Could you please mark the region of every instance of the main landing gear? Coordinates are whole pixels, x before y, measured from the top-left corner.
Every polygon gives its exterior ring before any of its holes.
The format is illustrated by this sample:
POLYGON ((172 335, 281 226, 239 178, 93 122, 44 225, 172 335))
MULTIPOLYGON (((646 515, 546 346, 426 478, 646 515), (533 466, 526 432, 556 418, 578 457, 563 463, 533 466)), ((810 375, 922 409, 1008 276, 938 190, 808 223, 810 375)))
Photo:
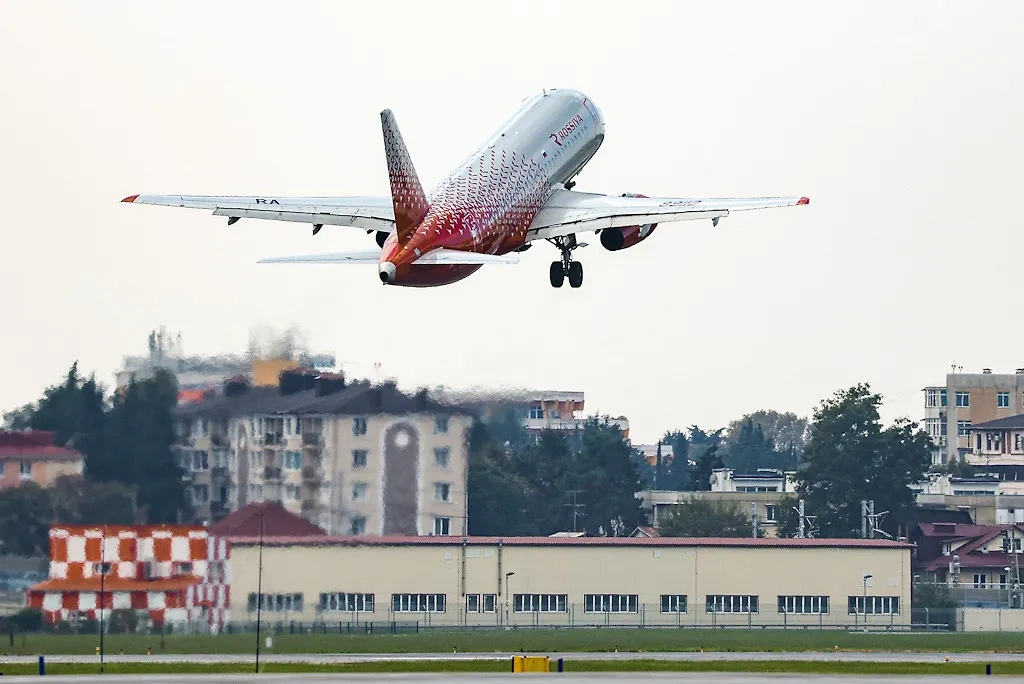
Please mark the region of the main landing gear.
POLYGON ((571 260, 571 252, 575 249, 586 245, 577 242, 574 234, 564 237, 555 237, 548 240, 561 250, 561 261, 552 262, 550 268, 550 277, 551 285, 557 288, 562 286, 565 278, 568 277, 570 287, 575 288, 581 287, 583 280, 583 267, 580 262, 571 260))

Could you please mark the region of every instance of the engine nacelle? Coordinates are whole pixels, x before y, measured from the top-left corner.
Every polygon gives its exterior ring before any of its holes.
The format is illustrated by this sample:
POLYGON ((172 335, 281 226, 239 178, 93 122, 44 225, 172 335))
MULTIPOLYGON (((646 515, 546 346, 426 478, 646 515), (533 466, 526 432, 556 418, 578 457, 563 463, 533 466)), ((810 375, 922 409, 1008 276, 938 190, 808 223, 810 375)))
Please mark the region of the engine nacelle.
MULTIPOLYGON (((656 223, 628 227, 605 229, 600 232, 600 241, 603 247, 610 251, 616 251, 633 246, 641 242, 651 235, 657 226, 656 223)), ((635 193, 623 193, 621 197, 638 197, 643 198, 647 196, 635 193)))

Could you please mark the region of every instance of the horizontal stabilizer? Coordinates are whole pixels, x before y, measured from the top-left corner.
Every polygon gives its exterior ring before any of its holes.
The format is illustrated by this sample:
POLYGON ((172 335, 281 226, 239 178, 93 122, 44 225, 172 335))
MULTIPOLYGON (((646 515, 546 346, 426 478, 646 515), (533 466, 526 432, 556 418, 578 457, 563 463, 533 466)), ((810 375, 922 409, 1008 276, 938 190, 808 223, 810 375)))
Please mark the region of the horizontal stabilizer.
POLYGON ((519 258, 508 255, 495 255, 458 250, 439 248, 425 254, 412 263, 418 265, 436 264, 441 265, 500 264, 515 264, 519 262, 519 258))
POLYGON ((379 249, 333 253, 329 253, 263 258, 257 263, 280 263, 311 264, 315 263, 326 264, 378 264, 381 252, 379 249))

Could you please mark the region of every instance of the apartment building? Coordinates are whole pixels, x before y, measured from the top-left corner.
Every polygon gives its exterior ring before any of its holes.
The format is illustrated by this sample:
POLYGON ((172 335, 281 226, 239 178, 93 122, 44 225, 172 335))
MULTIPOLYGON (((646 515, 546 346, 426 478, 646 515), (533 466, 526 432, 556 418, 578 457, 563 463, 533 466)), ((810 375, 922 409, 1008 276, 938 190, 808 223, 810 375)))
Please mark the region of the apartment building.
POLYGON ((939 465, 955 460, 962 460, 973 449, 970 439, 972 425, 1024 414, 1024 368, 1019 368, 1012 374, 995 374, 988 368, 979 373, 965 373, 959 372, 947 374, 945 386, 933 386, 924 388, 925 400, 924 428, 932 438, 935 445, 932 464, 939 465))
POLYGON ((55 445, 55 436, 54 432, 36 431, 0 431, 0 489, 17 486, 22 483, 30 481, 45 487, 53 484, 57 478, 66 475, 81 475, 84 470, 84 455, 76 450, 55 445))
MULTIPOLYGON (((430 394, 438 400, 470 408, 485 418, 510 407, 518 413, 528 434, 536 438, 544 429, 573 430, 582 428, 586 421, 584 392, 572 391, 504 389, 499 390, 491 389, 457 391, 438 386, 430 394)), ((623 435, 624 439, 629 440, 629 421, 625 416, 609 417, 609 423, 617 427, 623 435)))
POLYGON ((343 375, 296 371, 282 374, 277 387, 255 387, 241 380, 227 383, 222 394, 176 408, 177 451, 189 485, 188 493, 202 520, 217 520, 249 503, 277 502, 332 534, 448 535, 465 533, 468 439, 472 418, 466 411, 434 401, 422 391, 413 396, 400 392, 394 384, 347 383, 343 375))

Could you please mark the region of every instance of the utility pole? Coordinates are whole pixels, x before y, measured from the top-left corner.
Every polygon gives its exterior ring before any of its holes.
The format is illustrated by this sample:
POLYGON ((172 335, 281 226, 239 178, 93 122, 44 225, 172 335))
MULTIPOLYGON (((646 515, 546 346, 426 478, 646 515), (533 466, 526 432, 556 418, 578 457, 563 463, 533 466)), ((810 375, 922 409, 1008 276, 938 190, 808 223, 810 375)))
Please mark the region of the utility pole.
POLYGON ((758 538, 758 524, 757 505, 755 501, 752 505, 752 534, 753 538, 758 538))
POLYGON ((867 511, 867 500, 861 500, 861 538, 866 539, 868 535, 868 531, 867 528, 868 524, 867 511))
POLYGON ((264 536, 264 515, 262 511, 260 514, 260 532, 259 545, 258 568, 257 609, 256 640, 255 666, 255 670, 258 675, 260 644, 261 610, 263 601, 262 592, 262 560, 264 536))
POLYGON ((105 554, 105 524, 101 529, 101 559, 100 563, 101 585, 99 595, 99 610, 100 622, 99 626, 100 632, 100 673, 103 673, 104 669, 104 600, 105 578, 106 573, 104 568, 105 554))
POLYGON ((582 493, 586 490, 571 490, 567 493, 572 493, 573 497, 573 502, 564 504, 565 506, 569 506, 573 508, 573 532, 577 532, 577 516, 585 516, 585 513, 578 513, 577 509, 585 505, 576 503, 576 496, 578 493, 582 493))
POLYGON ((800 499, 798 502, 799 528, 799 538, 805 538, 805 503, 804 499, 800 499))

